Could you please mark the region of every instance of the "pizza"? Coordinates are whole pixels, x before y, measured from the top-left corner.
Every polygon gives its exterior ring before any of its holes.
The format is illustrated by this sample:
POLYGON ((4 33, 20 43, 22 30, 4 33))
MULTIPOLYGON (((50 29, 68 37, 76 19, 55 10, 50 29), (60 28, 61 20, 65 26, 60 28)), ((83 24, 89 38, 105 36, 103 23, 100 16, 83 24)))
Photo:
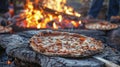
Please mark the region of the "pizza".
POLYGON ((0 24, 0 33, 7 33, 12 31, 12 28, 11 27, 1 26, 0 24))
POLYGON ((110 30, 115 29, 119 27, 119 25, 113 23, 105 22, 98 22, 94 23, 91 23, 85 24, 85 28, 89 29, 98 30, 110 30))
POLYGON ((120 16, 112 16, 111 19, 117 19, 115 20, 120 19, 120 16))
POLYGON ((42 54, 50 56, 55 56, 70 57, 83 57, 92 55, 98 53, 102 51, 104 47, 102 42, 98 40, 96 40, 93 38, 78 34, 74 33, 64 32, 53 31, 51 32, 45 31, 47 32, 41 32, 33 36, 30 40, 30 47, 32 47, 32 49, 42 54))

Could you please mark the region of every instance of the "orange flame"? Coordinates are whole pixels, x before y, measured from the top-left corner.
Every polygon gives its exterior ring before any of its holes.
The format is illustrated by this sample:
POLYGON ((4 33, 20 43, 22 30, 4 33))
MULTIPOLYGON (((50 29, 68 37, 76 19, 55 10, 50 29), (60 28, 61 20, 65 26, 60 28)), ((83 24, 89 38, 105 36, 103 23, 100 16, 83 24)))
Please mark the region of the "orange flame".
MULTIPOLYGON (((25 27, 30 28, 36 28, 38 29, 43 28, 47 28, 47 24, 52 21, 54 22, 52 27, 55 29, 58 29, 59 27, 62 28, 64 28, 58 25, 63 25, 63 23, 67 24, 71 22, 75 27, 78 27, 79 23, 78 21, 74 21, 70 20, 66 21, 68 19, 66 19, 61 15, 56 16, 52 14, 44 12, 44 10, 42 9, 37 8, 36 10, 36 5, 38 5, 39 0, 35 0, 34 2, 29 1, 31 0, 26 0, 27 4, 26 2, 25 8, 25 12, 20 14, 22 18, 23 17, 24 17, 26 18, 24 22, 21 24, 25 27)), ((74 11, 73 8, 66 6, 66 0, 43 0, 43 7, 46 7, 51 9, 56 10, 55 14, 58 14, 58 12, 62 12, 67 14, 75 16, 80 17, 80 14, 74 11)))
POLYGON ((81 24, 83 22, 80 21, 77 23, 81 24))
POLYGON ((75 10, 71 7, 66 6, 66 0, 44 0, 44 6, 45 6, 51 9, 55 10, 59 12, 65 12, 66 14, 73 15, 80 17, 81 15, 78 13, 73 11, 75 10))
POLYGON ((58 17, 60 23, 62 20, 62 16, 60 15, 58 17))
POLYGON ((74 21, 71 21, 72 24, 76 27, 78 27, 80 25, 74 21))
POLYGON ((54 21, 53 26, 53 28, 56 29, 58 29, 58 27, 54 21))
POLYGON ((40 22, 37 26, 37 29, 40 29, 41 28, 41 24, 40 22))

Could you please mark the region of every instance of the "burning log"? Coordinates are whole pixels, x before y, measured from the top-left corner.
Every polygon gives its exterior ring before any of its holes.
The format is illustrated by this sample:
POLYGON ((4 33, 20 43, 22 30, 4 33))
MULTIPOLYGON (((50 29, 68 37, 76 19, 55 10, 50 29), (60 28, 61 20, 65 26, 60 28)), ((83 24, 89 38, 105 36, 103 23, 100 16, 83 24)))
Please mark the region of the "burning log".
POLYGON ((66 0, 62 1, 64 0, 60 0, 58 3, 57 0, 54 1, 56 2, 49 0, 48 1, 53 2, 55 3, 53 4, 57 4, 57 8, 55 10, 54 6, 56 5, 53 6, 51 4, 53 3, 50 3, 50 4, 51 6, 48 6, 49 4, 47 1, 47 0, 43 1, 45 0, 42 0, 42 2, 37 0, 33 1, 33 2, 29 0, 26 0, 25 11, 25 12, 20 13, 21 17, 20 19, 22 18, 26 18, 24 22, 24 20, 16 25, 20 26, 18 25, 23 25, 23 27, 28 28, 36 28, 40 29, 41 28, 45 28, 49 27, 48 24, 49 26, 49 22, 55 21, 56 22, 51 25, 54 25, 50 28, 57 29, 64 27, 59 25, 62 25, 60 24, 67 25, 65 24, 70 24, 75 27, 78 27, 80 23, 79 24, 80 20, 80 14, 79 14, 76 12, 71 8, 66 6, 65 3, 66 0), (62 5, 59 3, 63 3, 62 5), (51 7, 52 7, 54 8, 52 9, 51 7))
POLYGON ((55 10, 50 9, 41 5, 39 6, 44 8, 41 8, 46 12, 44 13, 49 13, 54 15, 57 16, 61 15, 66 18, 66 19, 79 21, 81 18, 76 16, 67 14, 63 12, 59 12, 55 10))
MULTIPOLYGON (((43 0, 40 1, 36 0, 33 2, 33 4, 34 8, 39 10, 40 9, 44 10, 42 11, 46 13, 44 14, 48 14, 49 13, 57 16, 61 15, 64 16, 69 19, 76 20, 80 20, 80 15, 79 14, 77 15, 78 14, 74 11, 73 13, 76 15, 71 15, 64 12, 60 12, 56 10, 49 8, 46 6, 44 6, 43 1, 43 0)), ((26 4, 32 1, 30 1, 30 0, 26 0, 26 4)), ((24 7, 27 8, 29 6, 27 5, 24 7)), ((55 6, 55 5, 54 4, 54 6, 55 6)))

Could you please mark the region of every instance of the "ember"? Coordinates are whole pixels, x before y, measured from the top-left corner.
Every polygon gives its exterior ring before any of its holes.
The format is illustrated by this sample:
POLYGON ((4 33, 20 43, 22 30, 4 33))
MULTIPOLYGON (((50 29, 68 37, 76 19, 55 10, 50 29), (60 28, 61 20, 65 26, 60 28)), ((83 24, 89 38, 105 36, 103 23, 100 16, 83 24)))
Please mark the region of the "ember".
POLYGON ((69 27, 73 27, 77 28, 81 23, 78 23, 82 21, 78 20, 74 20, 72 18, 72 20, 67 18, 60 13, 63 13, 67 15, 74 16, 79 18, 80 16, 80 14, 74 11, 73 8, 72 8, 68 6, 66 6, 66 0, 58 0, 60 1, 56 0, 46 0, 42 1, 42 5, 38 0, 36 0, 33 2, 29 0, 25 1, 27 2, 25 6, 25 11, 22 13, 20 13, 20 18, 24 18, 26 19, 22 21, 17 23, 17 24, 19 27, 30 28, 38 28, 36 29, 45 28, 50 28, 55 29, 64 28, 68 28, 68 25, 71 24, 73 24, 69 27), (46 11, 45 8, 52 10, 53 10, 53 13, 50 13, 50 11, 46 11), (52 22, 53 22, 51 27, 49 24, 52 20, 52 22))

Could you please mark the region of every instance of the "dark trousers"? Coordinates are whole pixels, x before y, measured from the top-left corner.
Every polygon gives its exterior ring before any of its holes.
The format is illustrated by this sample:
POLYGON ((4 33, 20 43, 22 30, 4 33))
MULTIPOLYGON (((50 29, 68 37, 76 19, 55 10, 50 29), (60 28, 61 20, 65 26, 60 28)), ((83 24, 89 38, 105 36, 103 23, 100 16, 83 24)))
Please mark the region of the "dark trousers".
POLYGON ((4 13, 8 11, 8 8, 9 4, 8 0, 0 0, 0 13, 4 13))
MULTIPOLYGON (((106 20, 110 20, 111 15, 112 16, 114 16, 118 15, 119 11, 119 3, 120 1, 118 0, 109 0, 109 6, 108 11, 106 15, 106 20)), ((103 5, 104 0, 93 0, 91 6, 90 11, 89 9, 88 15, 93 16, 91 17, 96 18, 97 17, 99 12, 101 9, 103 5)))
POLYGON ((111 16, 115 16, 118 15, 119 11, 119 5, 120 3, 119 2, 120 0, 109 0, 109 6, 107 16, 107 20, 111 20, 110 19, 111 16))

